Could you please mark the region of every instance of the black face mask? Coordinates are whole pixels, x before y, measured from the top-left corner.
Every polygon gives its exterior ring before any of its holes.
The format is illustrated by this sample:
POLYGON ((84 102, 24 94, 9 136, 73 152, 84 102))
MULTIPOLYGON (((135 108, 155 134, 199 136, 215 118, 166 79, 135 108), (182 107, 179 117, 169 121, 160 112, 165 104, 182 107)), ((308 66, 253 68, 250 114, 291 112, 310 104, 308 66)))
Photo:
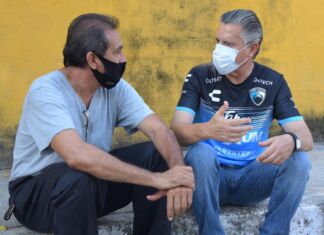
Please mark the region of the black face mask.
POLYGON ((115 63, 111 61, 107 60, 107 59, 100 55, 95 53, 99 58, 103 64, 105 69, 105 73, 102 73, 97 70, 95 70, 91 69, 99 84, 105 88, 108 89, 115 87, 120 80, 125 70, 126 64, 126 62, 119 63, 115 63))

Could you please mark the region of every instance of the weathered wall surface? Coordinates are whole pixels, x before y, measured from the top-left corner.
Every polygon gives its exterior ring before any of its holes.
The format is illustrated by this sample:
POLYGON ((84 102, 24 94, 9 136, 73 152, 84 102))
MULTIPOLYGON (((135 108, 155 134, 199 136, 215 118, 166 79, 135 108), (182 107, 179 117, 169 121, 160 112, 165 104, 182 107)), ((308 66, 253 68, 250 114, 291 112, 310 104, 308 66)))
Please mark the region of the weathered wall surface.
MULTIPOLYGON (((318 122, 323 122, 324 104, 324 61, 323 57, 324 45, 322 41, 324 29, 321 24, 324 20, 324 1, 320 0, 307 1, 293 0, 259 0, 244 1, 206 0, 202 1, 188 0, 78 0, 61 1, 51 0, 46 1, 38 0, 0 0, 0 154, 0 160, 11 156, 12 141, 19 118, 24 97, 32 81, 39 76, 62 66, 62 50, 65 40, 67 27, 73 18, 80 14, 90 12, 108 13, 118 16, 121 22, 121 28, 128 64, 125 78, 135 87, 148 103, 166 122, 170 121, 177 102, 185 73, 194 65, 210 61, 215 41, 215 33, 221 13, 234 8, 248 8, 256 11, 264 27, 264 39, 261 52, 257 60, 285 74, 300 110, 306 115, 317 118, 316 124, 323 128, 318 122)), ((117 138, 116 143, 124 142, 117 138)))

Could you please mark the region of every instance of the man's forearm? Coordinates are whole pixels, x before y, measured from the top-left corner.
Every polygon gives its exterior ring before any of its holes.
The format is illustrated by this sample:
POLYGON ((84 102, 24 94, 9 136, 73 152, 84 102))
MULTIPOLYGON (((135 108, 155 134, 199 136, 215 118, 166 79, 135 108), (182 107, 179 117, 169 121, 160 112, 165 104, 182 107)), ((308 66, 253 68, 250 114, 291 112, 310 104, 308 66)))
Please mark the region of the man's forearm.
POLYGON ((150 172, 146 170, 130 164, 121 161, 115 157, 99 149, 95 146, 88 144, 83 144, 78 154, 78 158, 71 162, 68 162, 69 166, 73 168, 81 171, 86 172, 98 178, 112 181, 117 182, 122 182, 143 185, 158 188, 158 185, 156 179, 156 174, 150 172))
POLYGON ((143 133, 149 137, 159 152, 165 160, 170 168, 179 165, 184 165, 182 152, 177 140, 172 130, 169 129, 164 122, 160 120, 159 116, 152 114, 144 119, 139 125, 138 127, 143 133))
POLYGON ((182 151, 175 136, 173 132, 165 126, 160 125, 162 126, 161 127, 156 129, 153 133, 151 137, 151 139, 155 146, 159 152, 163 157, 167 163, 170 168, 175 166, 178 165, 184 165, 182 151))
POLYGON ((194 180, 192 170, 189 166, 177 166, 165 172, 151 172, 133 165, 126 163, 90 144, 83 144, 78 153, 77 157, 74 161, 70 162, 67 161, 70 167, 78 170, 86 172, 98 178, 116 182, 121 182, 153 187, 162 190, 166 190, 180 186, 180 185, 185 187, 194 188, 194 180))
POLYGON ((84 143, 75 130, 68 129, 56 135, 53 139, 50 145, 55 152, 66 162, 68 166, 74 169, 85 172, 92 175, 97 178, 118 182, 122 182, 136 184, 146 186, 150 186, 162 190, 173 188, 181 185, 194 188, 194 182, 191 168, 186 166, 177 166, 167 171, 163 172, 153 173, 148 171, 124 162, 95 146, 91 144, 84 143))
POLYGON ((147 186, 158 187, 159 175, 121 161, 115 157, 93 145, 83 142, 76 131, 72 129, 68 129, 56 135, 53 139, 50 146, 67 164, 71 168, 88 173, 98 178, 112 181, 146 185, 147 186))
POLYGON ((308 127, 304 121, 297 121, 286 124, 284 127, 283 125, 283 127, 286 132, 290 132, 295 133, 298 135, 301 141, 301 150, 305 151, 309 151, 313 149, 313 145, 314 145, 312 136, 310 131, 308 127))
POLYGON ((310 151, 312 150, 314 145, 313 138, 311 134, 311 133, 308 128, 304 130, 301 130, 297 131, 297 133, 299 136, 301 140, 301 150, 306 151, 310 151))
POLYGON ((171 128, 175 133, 176 136, 182 146, 187 146, 198 142, 205 139, 208 139, 206 127, 206 123, 203 123, 187 124, 178 123, 173 125, 172 124, 171 128))

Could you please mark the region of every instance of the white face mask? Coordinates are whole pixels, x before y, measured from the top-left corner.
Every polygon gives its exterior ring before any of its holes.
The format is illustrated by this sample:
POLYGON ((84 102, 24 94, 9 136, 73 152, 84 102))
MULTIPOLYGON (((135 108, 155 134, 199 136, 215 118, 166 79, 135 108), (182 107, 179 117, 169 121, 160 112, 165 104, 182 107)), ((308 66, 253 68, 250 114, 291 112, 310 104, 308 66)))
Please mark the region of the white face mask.
POLYGON ((238 53, 250 45, 247 45, 239 50, 225 46, 221 44, 216 44, 215 49, 213 52, 213 63, 216 69, 220 74, 225 75, 230 73, 234 71, 240 67, 241 65, 247 61, 249 57, 247 57, 244 61, 239 64, 236 63, 236 58, 238 53))

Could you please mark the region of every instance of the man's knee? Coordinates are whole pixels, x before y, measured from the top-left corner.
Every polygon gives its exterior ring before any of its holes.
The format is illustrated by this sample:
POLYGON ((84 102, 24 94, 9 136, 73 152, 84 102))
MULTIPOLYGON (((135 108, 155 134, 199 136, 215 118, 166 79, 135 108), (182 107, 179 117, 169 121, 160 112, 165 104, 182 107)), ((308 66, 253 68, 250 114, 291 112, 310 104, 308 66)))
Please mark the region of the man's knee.
POLYGON ((186 164, 192 166, 193 170, 194 168, 195 174, 199 171, 200 172, 205 171, 206 173, 217 168, 219 164, 218 163, 217 157, 214 150, 210 145, 203 143, 198 143, 192 146, 191 146, 186 155, 185 160, 186 164))
POLYGON ((188 164, 196 164, 196 163, 200 164, 203 162, 207 162, 211 161, 213 162, 217 161, 217 158, 214 150, 210 145, 203 143, 199 142, 191 146, 188 151, 186 155, 185 160, 188 164))
POLYGON ((90 196, 94 193, 96 181, 97 179, 93 176, 84 172, 79 171, 71 169, 71 170, 65 173, 59 180, 53 191, 51 196, 53 201, 53 206, 58 205, 68 198, 72 198, 75 203, 79 202, 82 203, 82 201, 90 196))
POLYGON ((294 170, 300 175, 304 175, 302 176, 308 177, 310 169, 311 169, 311 163, 310 161, 307 153, 302 151, 297 151, 299 152, 294 152, 293 156, 292 156, 294 164, 293 163, 294 170))
POLYGON ((309 176, 309 172, 311 168, 311 163, 306 152, 301 151, 297 151, 292 154, 292 155, 290 159, 284 165, 284 167, 288 173, 289 177, 293 180, 295 180, 301 183, 302 183, 303 180, 307 181, 309 176))

